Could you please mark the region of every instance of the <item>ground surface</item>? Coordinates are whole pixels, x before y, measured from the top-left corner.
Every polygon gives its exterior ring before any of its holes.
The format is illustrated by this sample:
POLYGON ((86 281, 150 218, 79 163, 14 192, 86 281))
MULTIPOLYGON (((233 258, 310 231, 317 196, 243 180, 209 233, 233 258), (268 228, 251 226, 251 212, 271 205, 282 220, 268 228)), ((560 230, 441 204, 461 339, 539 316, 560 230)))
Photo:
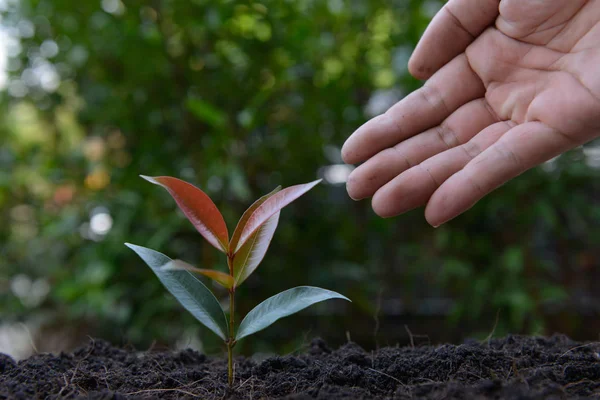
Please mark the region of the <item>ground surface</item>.
POLYGON ((236 359, 236 377, 233 390, 228 390, 226 383, 226 367, 224 359, 208 357, 191 350, 176 352, 137 352, 113 347, 104 341, 96 340, 70 354, 39 354, 18 363, 0 353, 0 399, 65 398, 115 399, 134 398, 268 399, 272 398, 305 399, 529 399, 596 398, 600 397, 600 343, 580 344, 560 335, 545 339, 513 336, 481 343, 472 341, 458 346, 384 348, 374 352, 366 352, 355 344, 349 344, 332 351, 322 340, 314 340, 301 355, 270 358, 260 363, 241 358, 236 359))

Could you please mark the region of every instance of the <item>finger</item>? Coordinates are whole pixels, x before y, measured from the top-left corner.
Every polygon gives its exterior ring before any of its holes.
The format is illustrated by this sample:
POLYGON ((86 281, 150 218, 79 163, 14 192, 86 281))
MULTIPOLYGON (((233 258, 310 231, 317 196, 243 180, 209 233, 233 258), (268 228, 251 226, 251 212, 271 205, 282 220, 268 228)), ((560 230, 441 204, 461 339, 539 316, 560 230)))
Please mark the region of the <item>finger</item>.
POLYGON ((439 71, 422 87, 406 97, 389 109, 386 113, 376 117, 362 126, 348 138, 342 149, 342 157, 346 163, 352 164, 364 161, 384 149, 392 146, 414 135, 439 124, 459 107, 472 100, 483 97, 485 90, 482 82, 469 66, 466 56, 462 55, 458 57, 439 71))
POLYGON ((458 109, 439 125, 380 152, 355 169, 348 178, 347 185, 347 190, 350 197, 356 200, 372 196, 378 189, 398 175, 408 169, 437 154, 461 144, 465 143, 478 133, 497 121, 495 114, 491 111, 485 99, 481 98, 466 104, 458 109))
POLYGON ((426 204, 429 199, 442 183, 469 163, 475 157, 495 142, 512 127, 510 122, 497 122, 487 127, 466 143, 443 152, 404 172, 377 191, 373 197, 372 206, 377 215, 384 217, 389 217, 397 215, 426 204))
POLYGON ((499 13, 499 6, 500 0, 450 0, 435 16, 424 33, 409 61, 409 72, 418 79, 427 79, 443 66, 459 54, 465 51, 468 45, 488 27, 493 24, 499 13))
POLYGON ((480 199, 509 180, 519 175, 525 171, 564 152, 581 144, 576 142, 559 132, 539 122, 529 122, 515 127, 508 131, 500 140, 477 156, 462 169, 446 180, 432 196, 427 205, 425 215, 428 222, 434 226, 438 226, 457 216, 470 208, 480 199))

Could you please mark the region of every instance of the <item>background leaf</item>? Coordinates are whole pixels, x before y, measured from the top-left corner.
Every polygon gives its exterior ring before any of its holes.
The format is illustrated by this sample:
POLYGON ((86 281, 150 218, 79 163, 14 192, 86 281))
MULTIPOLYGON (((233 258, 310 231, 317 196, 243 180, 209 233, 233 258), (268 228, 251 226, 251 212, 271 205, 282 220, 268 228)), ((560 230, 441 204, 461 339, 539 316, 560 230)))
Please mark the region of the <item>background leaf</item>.
POLYGON ((227 122, 227 116, 225 113, 206 101, 196 98, 189 98, 186 102, 186 106, 189 111, 197 118, 202 121, 216 128, 224 128, 227 122))
POLYGON ((180 260, 174 260, 160 268, 164 271, 175 271, 180 270, 188 271, 194 273, 203 275, 210 278, 214 280, 220 284, 224 287, 229 289, 233 286, 234 280, 232 276, 226 273, 219 271, 209 269, 205 269, 197 268, 184 261, 180 260))
POLYGON ((287 290, 269 298, 261 303, 248 313, 241 323, 236 336, 236 341, 257 332, 269 326, 279 319, 295 313, 314 304, 325 300, 338 298, 350 301, 347 297, 332 291, 316 287, 305 286, 301 286, 287 290))
POLYGON ((322 181, 320 179, 309 183, 292 186, 284 189, 276 193, 259 206, 252 214, 245 225, 240 236, 240 239, 236 246, 234 251, 237 252, 260 226, 276 213, 296 199, 304 194, 322 181))
POLYGON ((220 212, 210 197, 198 188, 182 180, 171 177, 149 177, 140 175, 145 179, 152 183, 162 186, 168 191, 177 203, 179 207, 196 228, 203 237, 216 248, 224 252, 228 251, 229 243, 228 232, 226 224, 220 212))
POLYGON ((235 285, 238 286, 251 275, 263 259, 276 230, 279 221, 280 211, 272 216, 254 232, 246 242, 235 255, 233 268, 235 280, 235 285))
POLYGON ((226 340, 228 328, 228 323, 224 313, 218 301, 208 288, 189 272, 185 271, 168 271, 161 268, 172 261, 169 257, 159 252, 143 247, 127 243, 125 244, 140 256, 152 270, 163 284, 169 291, 195 318, 224 340, 226 340))

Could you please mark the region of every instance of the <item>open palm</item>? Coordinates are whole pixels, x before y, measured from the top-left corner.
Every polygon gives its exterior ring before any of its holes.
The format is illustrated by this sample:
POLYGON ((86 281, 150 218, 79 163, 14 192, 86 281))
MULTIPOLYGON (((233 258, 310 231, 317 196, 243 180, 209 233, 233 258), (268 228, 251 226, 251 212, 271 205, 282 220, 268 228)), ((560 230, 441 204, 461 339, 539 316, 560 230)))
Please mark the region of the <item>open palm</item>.
POLYGON ((512 178, 549 159, 600 136, 600 0, 450 0, 436 16, 424 34, 409 63, 409 70, 415 77, 427 80, 422 88, 412 93, 386 112, 363 125, 347 140, 341 152, 346 163, 362 163, 349 177, 347 188, 351 198, 358 199, 373 196, 372 207, 379 216, 389 217, 426 204, 425 217, 430 224, 437 226, 467 210, 485 195, 512 178))

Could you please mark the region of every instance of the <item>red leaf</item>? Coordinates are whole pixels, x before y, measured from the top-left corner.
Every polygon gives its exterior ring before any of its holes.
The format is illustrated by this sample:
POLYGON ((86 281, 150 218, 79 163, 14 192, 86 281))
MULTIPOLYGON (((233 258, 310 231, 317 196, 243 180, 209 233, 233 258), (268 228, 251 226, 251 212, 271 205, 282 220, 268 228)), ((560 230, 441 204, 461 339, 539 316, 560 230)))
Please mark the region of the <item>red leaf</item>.
POLYGON ((271 217, 283 208, 318 184, 321 180, 320 179, 309 183, 297 185, 286 188, 272 195, 259 206, 254 211, 248 219, 243 229, 239 240, 234 248, 232 247, 236 253, 257 230, 271 217))
POLYGON ((230 249, 235 249, 240 238, 243 230, 248 220, 256 209, 262 204, 269 198, 273 195, 281 190, 281 186, 279 186, 269 193, 261 197, 252 204, 244 213, 238 222, 230 241, 230 249))
POLYGON ((233 277, 226 273, 214 270, 196 268, 189 264, 181 260, 173 260, 160 268, 167 271, 172 270, 183 270, 203 275, 208 277, 214 280, 229 290, 233 286, 234 282, 233 277))
POLYGON ((162 186, 169 192, 185 215, 205 239, 216 248, 226 253, 229 248, 228 231, 223 217, 214 203, 203 191, 192 185, 186 182, 176 178, 164 176, 158 177, 151 177, 140 175, 143 178, 152 183, 162 186))
POLYGON ((233 274, 235 278, 235 286, 238 287, 254 272, 264 257, 277 227, 280 212, 278 211, 257 229, 235 255, 233 266, 233 274))

